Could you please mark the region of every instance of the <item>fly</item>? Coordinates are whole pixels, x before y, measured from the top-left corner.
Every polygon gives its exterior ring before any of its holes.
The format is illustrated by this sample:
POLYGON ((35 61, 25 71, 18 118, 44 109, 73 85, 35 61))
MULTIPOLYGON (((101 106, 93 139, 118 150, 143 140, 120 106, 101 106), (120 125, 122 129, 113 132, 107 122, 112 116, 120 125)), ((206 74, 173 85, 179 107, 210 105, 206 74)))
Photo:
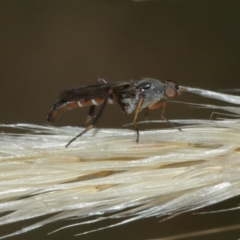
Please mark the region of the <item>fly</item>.
POLYGON ((100 77, 96 85, 84 86, 66 90, 60 93, 58 101, 53 106, 48 115, 47 122, 54 122, 60 115, 69 110, 81 107, 90 107, 86 122, 86 128, 74 138, 67 143, 66 148, 79 137, 91 129, 95 127, 107 103, 112 104, 117 103, 124 112, 128 114, 134 113, 133 123, 137 134, 137 143, 139 140, 139 132, 137 124, 137 119, 139 112, 143 109, 145 109, 147 115, 148 110, 154 109, 162 107, 161 118, 171 124, 164 116, 166 100, 174 98, 179 95, 179 87, 177 83, 172 80, 162 82, 158 80, 150 78, 145 78, 141 80, 131 80, 108 83, 100 77), (95 106, 102 105, 95 118, 94 116, 95 106))

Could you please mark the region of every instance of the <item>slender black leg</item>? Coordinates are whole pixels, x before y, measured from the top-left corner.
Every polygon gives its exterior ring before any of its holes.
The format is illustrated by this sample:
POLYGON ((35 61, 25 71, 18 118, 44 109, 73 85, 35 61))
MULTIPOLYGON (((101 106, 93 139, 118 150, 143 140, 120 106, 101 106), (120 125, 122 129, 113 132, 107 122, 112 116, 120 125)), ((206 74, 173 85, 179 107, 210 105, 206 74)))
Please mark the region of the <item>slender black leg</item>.
POLYGON ((92 105, 89 110, 89 112, 86 119, 84 126, 86 126, 94 117, 94 115, 95 105, 92 105))
POLYGON ((81 136, 91 129, 96 127, 96 124, 98 121, 107 103, 110 95, 112 93, 112 89, 110 90, 109 91, 105 97, 105 99, 98 113, 94 119, 92 124, 88 125, 83 131, 71 140, 68 143, 65 147, 67 148, 69 145, 79 137, 81 136))
MULTIPOLYGON (((94 118, 94 114, 95 108, 97 106, 93 105, 92 105, 89 110, 89 112, 86 119, 84 126, 88 126, 86 125, 94 118)), ((98 77, 97 84, 101 85, 99 84, 107 84, 107 81, 104 79, 100 77, 99 79, 98 77)))

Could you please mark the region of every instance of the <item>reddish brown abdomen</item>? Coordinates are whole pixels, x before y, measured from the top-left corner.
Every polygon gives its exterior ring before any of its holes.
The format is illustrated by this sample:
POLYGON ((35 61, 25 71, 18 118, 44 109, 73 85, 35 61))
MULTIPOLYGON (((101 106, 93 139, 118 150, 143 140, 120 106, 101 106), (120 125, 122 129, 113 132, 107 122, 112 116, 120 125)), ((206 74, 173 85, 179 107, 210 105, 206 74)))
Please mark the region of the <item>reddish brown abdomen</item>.
MULTIPOLYGON (((54 122, 60 115, 69 110, 71 110, 80 107, 85 107, 95 105, 95 106, 100 105, 104 102, 104 97, 97 97, 99 98, 91 99, 81 99, 77 101, 73 101, 61 100, 55 103, 50 111, 48 115, 47 122, 54 122)), ((114 96, 110 96, 108 103, 114 103, 115 101, 113 97, 114 96)))

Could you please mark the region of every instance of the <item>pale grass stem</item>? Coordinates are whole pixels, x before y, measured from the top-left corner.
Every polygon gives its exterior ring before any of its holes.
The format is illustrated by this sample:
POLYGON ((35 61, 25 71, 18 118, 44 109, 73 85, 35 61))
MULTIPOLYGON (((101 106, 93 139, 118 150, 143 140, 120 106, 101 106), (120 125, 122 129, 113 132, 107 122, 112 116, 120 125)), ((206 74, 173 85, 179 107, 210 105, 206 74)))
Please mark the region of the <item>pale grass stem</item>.
MULTIPOLYGON (((172 122, 184 124, 181 132, 176 129, 148 130, 140 132, 140 143, 135 142, 136 134, 133 130, 115 129, 100 129, 89 132, 77 140, 68 148, 64 147, 71 137, 80 132, 81 128, 71 127, 55 127, 24 124, 0 125, 5 131, 1 133, 0 154, 0 211, 3 215, 0 219, 0 225, 11 223, 46 215, 51 213, 55 215, 14 232, 0 238, 12 236, 26 232, 56 221, 73 218, 79 218, 79 225, 114 218, 120 219, 117 224, 105 227, 111 227, 139 219, 155 216, 170 218, 181 213, 201 208, 236 196, 240 194, 240 119, 226 119, 221 121, 207 120, 176 120, 172 122), (9 134, 5 128, 22 129, 26 132, 22 134, 9 134), (90 216, 96 216, 94 220, 83 220, 90 216), (128 217, 122 221, 120 217, 128 217)), ((224 101, 231 103, 240 104, 240 100, 234 96, 217 93, 212 96, 222 96, 224 101)), ((210 91, 205 91, 206 96, 211 97, 210 91)), ((234 111, 238 114, 238 105, 234 111)), ((96 231, 100 229, 92 229, 96 231)))

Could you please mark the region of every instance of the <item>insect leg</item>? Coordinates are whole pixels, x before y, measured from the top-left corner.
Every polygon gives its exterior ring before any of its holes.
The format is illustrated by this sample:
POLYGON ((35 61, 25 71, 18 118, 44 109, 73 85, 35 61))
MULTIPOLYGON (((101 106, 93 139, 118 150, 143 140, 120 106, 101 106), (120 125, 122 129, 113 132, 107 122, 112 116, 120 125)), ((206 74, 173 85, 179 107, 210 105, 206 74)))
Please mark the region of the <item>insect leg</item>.
MULTIPOLYGON (((86 119, 84 126, 85 126, 94 118, 94 114, 95 108, 97 106, 93 105, 92 105, 89 110, 89 112, 86 119)), ((98 77, 97 84, 107 84, 107 81, 104 79, 100 77, 99 79, 98 77)))
POLYGON ((141 108, 144 98, 142 95, 138 102, 136 108, 134 117, 133 121, 135 129, 137 133, 137 137, 136 142, 140 141, 139 140, 139 132, 137 124, 137 120, 138 114, 141 108))
POLYGON ((148 120, 149 112, 149 108, 145 108, 145 110, 144 114, 147 128, 148 130, 148 120))
POLYGON ((65 147, 67 148, 69 145, 79 137, 86 133, 87 132, 91 129, 96 127, 96 124, 100 117, 108 101, 108 99, 111 93, 112 93, 112 89, 110 89, 106 96, 104 101, 98 113, 94 119, 92 124, 88 125, 81 133, 76 136, 71 140, 68 143, 65 147))
POLYGON ((86 126, 94 117, 94 115, 95 105, 92 105, 89 110, 85 123, 83 126, 86 126))
POLYGON ((100 77, 99 77, 97 81, 98 84, 107 84, 107 81, 104 79, 100 77))
MULTIPOLYGON (((162 106, 161 118, 167 122, 168 124, 175 128, 176 128, 176 126, 166 118, 164 116, 165 109, 166 107, 166 103, 164 102, 163 101, 162 106)), ((179 128, 178 129, 179 131, 183 131, 179 128)))
POLYGON ((116 101, 119 105, 123 111, 123 112, 127 112, 125 110, 125 106, 121 101, 117 93, 113 91, 112 90, 112 95, 113 95, 116 101))

